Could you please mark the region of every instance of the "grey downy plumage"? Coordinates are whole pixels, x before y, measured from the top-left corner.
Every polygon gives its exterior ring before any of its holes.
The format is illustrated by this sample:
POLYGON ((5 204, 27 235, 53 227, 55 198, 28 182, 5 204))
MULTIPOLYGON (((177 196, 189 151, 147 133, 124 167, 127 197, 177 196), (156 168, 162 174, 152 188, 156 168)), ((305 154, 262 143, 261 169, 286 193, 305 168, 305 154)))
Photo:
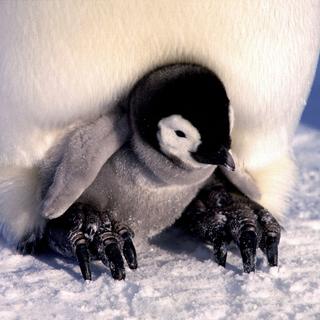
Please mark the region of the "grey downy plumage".
MULTIPOLYGON (((234 164, 229 149, 231 144, 230 133, 230 110, 228 97, 223 85, 214 73, 203 67, 191 64, 174 64, 156 69, 139 81, 133 89, 129 97, 131 137, 102 167, 91 185, 85 190, 77 201, 89 204, 101 212, 107 211, 116 220, 127 223, 137 234, 146 235, 161 230, 165 227, 171 225, 196 194, 199 189, 213 172, 217 164, 232 168, 234 164)), ((62 214, 59 199, 59 193, 63 201, 72 193, 64 182, 77 181, 72 175, 77 168, 72 169, 72 163, 55 171, 54 182, 46 195, 44 215, 51 218, 62 214)), ((86 167, 90 167, 90 159, 94 158, 94 154, 85 154, 86 167)), ((91 135, 90 142, 96 143, 91 135)), ((101 141, 97 139, 99 143, 108 143, 101 141)))

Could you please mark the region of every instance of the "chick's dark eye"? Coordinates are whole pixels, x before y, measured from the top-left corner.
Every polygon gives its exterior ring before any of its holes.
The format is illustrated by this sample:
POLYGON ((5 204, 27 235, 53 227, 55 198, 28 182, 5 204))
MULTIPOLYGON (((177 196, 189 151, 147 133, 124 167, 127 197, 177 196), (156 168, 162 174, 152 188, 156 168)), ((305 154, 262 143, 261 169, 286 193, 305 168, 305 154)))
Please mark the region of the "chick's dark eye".
POLYGON ((184 138, 186 138, 186 135, 183 131, 179 130, 175 130, 175 134, 179 137, 184 138))

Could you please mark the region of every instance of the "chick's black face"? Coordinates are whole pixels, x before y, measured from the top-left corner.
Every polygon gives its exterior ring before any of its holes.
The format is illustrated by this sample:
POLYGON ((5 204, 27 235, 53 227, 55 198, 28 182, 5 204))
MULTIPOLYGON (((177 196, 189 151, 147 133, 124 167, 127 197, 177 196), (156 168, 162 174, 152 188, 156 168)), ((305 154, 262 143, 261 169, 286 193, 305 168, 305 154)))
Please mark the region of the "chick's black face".
POLYGON ((233 162, 231 156, 228 152, 231 146, 229 112, 229 101, 223 84, 213 72, 201 66, 192 64, 176 64, 159 68, 147 75, 137 83, 130 97, 131 114, 134 130, 144 142, 168 156, 184 157, 185 149, 193 160, 203 164, 224 164, 228 162, 228 167, 233 168, 233 162))

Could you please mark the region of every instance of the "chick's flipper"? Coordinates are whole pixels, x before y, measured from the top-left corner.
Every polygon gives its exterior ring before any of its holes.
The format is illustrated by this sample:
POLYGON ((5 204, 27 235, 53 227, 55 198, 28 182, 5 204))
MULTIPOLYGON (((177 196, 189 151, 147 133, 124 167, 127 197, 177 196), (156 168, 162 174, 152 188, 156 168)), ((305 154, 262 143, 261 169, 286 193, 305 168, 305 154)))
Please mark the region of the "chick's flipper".
POLYGON ((80 203, 74 203, 66 212, 63 216, 49 221, 44 236, 48 246, 54 251, 67 257, 76 257, 84 280, 92 280, 90 264, 91 260, 99 260, 110 269, 112 277, 117 280, 121 280, 125 278, 125 271, 123 255, 131 269, 137 269, 137 261, 136 252, 132 240, 134 235, 130 228, 122 224, 116 223, 111 221, 106 213, 98 212, 88 205, 80 203))

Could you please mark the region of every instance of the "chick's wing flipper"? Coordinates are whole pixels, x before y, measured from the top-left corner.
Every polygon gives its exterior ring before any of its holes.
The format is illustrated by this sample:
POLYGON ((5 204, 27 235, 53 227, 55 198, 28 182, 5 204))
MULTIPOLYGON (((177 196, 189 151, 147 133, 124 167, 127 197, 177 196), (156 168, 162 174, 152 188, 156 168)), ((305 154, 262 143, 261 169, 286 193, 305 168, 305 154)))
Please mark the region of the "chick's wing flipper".
POLYGON ((89 187, 96 177, 103 164, 118 150, 127 139, 129 131, 127 115, 119 116, 113 116, 105 115, 91 123, 80 127, 71 132, 62 143, 50 152, 48 157, 43 161, 40 172, 42 182, 42 199, 41 214, 48 219, 56 218, 60 216, 71 206, 87 187, 89 187))

